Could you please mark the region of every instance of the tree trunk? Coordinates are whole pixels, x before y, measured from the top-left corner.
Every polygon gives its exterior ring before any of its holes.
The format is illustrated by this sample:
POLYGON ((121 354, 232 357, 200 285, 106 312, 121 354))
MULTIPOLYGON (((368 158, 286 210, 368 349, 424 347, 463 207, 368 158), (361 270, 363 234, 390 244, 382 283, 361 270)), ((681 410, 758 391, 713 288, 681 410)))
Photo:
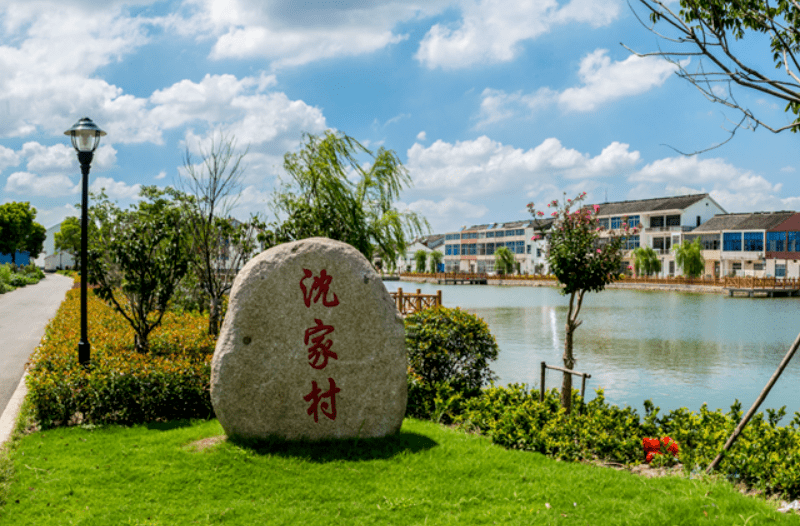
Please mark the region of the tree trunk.
POLYGON ((143 354, 149 354, 149 342, 147 338, 142 336, 138 333, 135 333, 135 349, 138 353, 143 354))
MULTIPOLYGON (((573 370, 575 362, 573 355, 573 333, 575 328, 568 318, 566 325, 566 333, 563 360, 565 368, 573 370)), ((563 376, 561 392, 561 404, 568 416, 571 412, 572 374, 564 372, 563 376)))
POLYGON ((211 299, 209 315, 209 335, 218 336, 219 332, 219 302, 216 297, 212 296, 211 299))

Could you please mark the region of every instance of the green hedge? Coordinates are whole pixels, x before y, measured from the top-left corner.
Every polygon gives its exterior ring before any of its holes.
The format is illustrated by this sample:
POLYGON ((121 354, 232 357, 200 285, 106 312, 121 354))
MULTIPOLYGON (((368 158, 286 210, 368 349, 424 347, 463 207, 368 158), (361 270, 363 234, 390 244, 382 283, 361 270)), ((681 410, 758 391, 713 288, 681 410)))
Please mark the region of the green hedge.
MULTIPOLYGON (((680 449, 679 460, 687 472, 700 472, 711 463, 742 418, 741 404, 737 400, 726 415, 720 409, 710 413, 704 403, 698 415, 682 407, 658 418, 659 409, 649 400, 644 401, 645 415, 641 422, 635 409, 628 407, 623 409, 605 402, 602 389, 597 389, 595 399, 585 404, 577 390, 573 390, 573 413, 568 417, 561 406, 558 389, 546 390, 544 402, 539 402, 539 391, 528 391, 525 385, 513 384, 506 387, 491 387, 483 390, 482 396, 465 401, 455 420, 462 428, 487 435, 496 443, 509 448, 540 452, 553 458, 571 461, 601 459, 631 466, 644 463, 642 439, 669 436, 677 442, 680 449)), ((768 418, 765 423, 763 412, 754 416, 718 466, 717 472, 725 474, 731 482, 740 482, 771 494, 781 494, 789 500, 800 497, 800 411, 787 427, 777 427, 777 423, 785 414, 785 407, 777 411, 767 408, 768 418)), ((658 456, 652 463, 657 466, 676 462, 670 458, 658 456)))

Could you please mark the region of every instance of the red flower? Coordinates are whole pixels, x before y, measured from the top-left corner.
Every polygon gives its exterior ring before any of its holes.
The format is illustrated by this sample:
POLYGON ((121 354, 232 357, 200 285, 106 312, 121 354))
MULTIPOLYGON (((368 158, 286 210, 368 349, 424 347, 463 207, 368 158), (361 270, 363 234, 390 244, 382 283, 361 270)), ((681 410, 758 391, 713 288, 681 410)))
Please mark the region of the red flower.
POLYGON ((654 453, 650 452, 652 453, 648 453, 646 457, 646 463, 650 463, 652 460, 654 456, 654 453))

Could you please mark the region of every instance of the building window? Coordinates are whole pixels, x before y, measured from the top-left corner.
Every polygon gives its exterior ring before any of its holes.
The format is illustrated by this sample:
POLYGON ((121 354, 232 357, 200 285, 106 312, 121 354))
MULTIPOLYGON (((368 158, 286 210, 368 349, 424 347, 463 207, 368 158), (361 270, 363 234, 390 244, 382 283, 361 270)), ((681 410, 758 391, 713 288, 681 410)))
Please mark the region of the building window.
POLYGON ((477 245, 477 255, 485 255, 485 251, 486 251, 484 242, 482 243, 477 245))
POLYGON ((519 254, 524 254, 525 252, 525 242, 523 241, 517 241, 516 244, 516 253, 519 254))
POLYGON ((787 251, 792 252, 800 252, 800 232, 787 232, 787 251))
POLYGON ((487 232, 486 235, 487 238, 491 238, 495 237, 495 232, 487 232))
POLYGON ((607 230, 609 227, 609 220, 608 218, 604 218, 598 220, 599 226, 600 226, 607 230))
POLYGON ((613 229, 617 229, 621 228, 622 218, 620 217, 612 217, 611 220, 611 228, 613 229))
POLYGON ((784 251, 784 249, 786 238, 786 232, 767 232, 767 250, 770 251, 780 252, 784 251))
POLYGON ((775 273, 776 277, 785 277, 786 273, 786 265, 784 264, 776 264, 775 269, 775 273))
POLYGON ((732 232, 730 233, 723 233, 723 251, 742 251, 742 232, 732 232))
POLYGON ((651 217, 650 220, 650 227, 652 228, 663 227, 664 225, 664 220, 663 216, 658 216, 656 217, 651 217))
POLYGON ((734 262, 732 267, 734 271, 735 270, 742 270, 742 263, 740 262, 734 262))
POLYGON ((517 229, 516 231, 516 235, 519 236, 525 235, 524 234, 524 229, 517 229))
POLYGON ((457 256, 459 255, 460 250, 460 246, 458 245, 453 245, 453 248, 452 255, 457 256))
POLYGON ((763 271, 764 269, 764 264, 762 263, 754 263, 753 268, 754 271, 763 271))
POLYGON ((680 215, 672 215, 666 217, 666 226, 680 226, 680 215))
POLYGON ((541 258, 542 254, 542 252, 541 248, 538 248, 537 246, 536 253, 537 258, 541 258))
POLYGON ((495 244, 493 243, 487 243, 486 246, 486 255, 492 255, 494 254, 495 244))
POLYGON ((634 216, 630 216, 628 220, 628 226, 631 228, 638 226, 640 223, 640 218, 639 214, 634 216))
POLYGON ((696 226, 700 226, 701 224, 701 216, 697 215, 699 216, 696 216, 696 226))
POLYGON ((478 239, 484 239, 486 237, 486 233, 484 232, 479 232, 478 235, 478 239))
POLYGON ((527 252, 525 253, 530 254, 531 254, 531 250, 532 246, 531 245, 527 245, 527 252))
POLYGON ((505 234, 504 231, 499 231, 495 232, 495 237, 504 237, 505 234))
POLYGON ((764 238, 762 232, 744 232, 744 251, 762 251, 764 247, 764 238))

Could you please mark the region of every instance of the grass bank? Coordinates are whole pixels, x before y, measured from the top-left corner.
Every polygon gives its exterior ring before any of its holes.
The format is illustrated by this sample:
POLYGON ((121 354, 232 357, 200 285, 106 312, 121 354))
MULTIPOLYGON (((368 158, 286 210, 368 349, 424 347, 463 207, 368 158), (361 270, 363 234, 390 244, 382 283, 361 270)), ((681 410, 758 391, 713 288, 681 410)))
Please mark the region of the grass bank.
POLYGON ((17 525, 80 525, 286 524, 323 525, 338 524, 588 524, 592 525, 737 524, 800 524, 800 517, 776 512, 776 504, 744 496, 724 482, 669 477, 648 479, 629 473, 584 464, 559 462, 540 454, 503 449, 486 438, 427 422, 406 418, 400 433, 392 438, 310 444, 243 444, 222 440, 222 430, 217 421, 183 421, 127 427, 117 426, 59 428, 25 435, 17 434, 5 456, 16 474, 0 510, 0 523, 17 525))

